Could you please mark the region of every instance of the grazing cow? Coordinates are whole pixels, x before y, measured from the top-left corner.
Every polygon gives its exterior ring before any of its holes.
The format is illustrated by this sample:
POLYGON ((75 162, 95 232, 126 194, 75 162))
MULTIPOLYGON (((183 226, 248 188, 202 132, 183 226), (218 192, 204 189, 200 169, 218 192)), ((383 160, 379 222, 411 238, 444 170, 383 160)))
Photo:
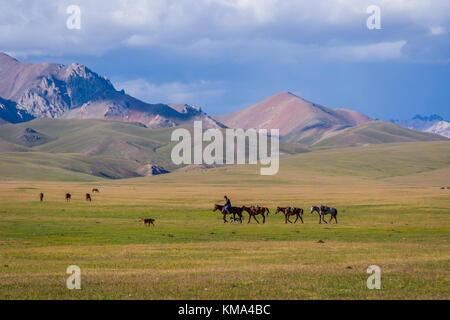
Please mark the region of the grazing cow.
POLYGON ((40 195, 40 202, 43 202, 44 198, 44 193, 41 192, 40 195))
POLYGON ((292 223, 289 218, 291 216, 296 216, 296 220, 295 220, 294 224, 300 219, 303 225, 304 222, 302 218, 302 216, 304 212, 302 208, 288 207, 277 207, 276 214, 279 212, 282 212, 285 216, 285 223, 289 222, 292 223))
POLYGON ((66 202, 70 202, 71 198, 71 194, 70 193, 66 193, 65 198, 66 202))
POLYGON ((86 201, 92 202, 90 201, 92 201, 91 196, 89 193, 86 193, 86 197, 85 195, 86 199, 86 201))
POLYGON ((139 221, 143 223, 142 224, 145 226, 149 226, 152 225, 154 227, 155 226, 154 221, 155 223, 155 219, 149 219, 139 218, 139 221))
POLYGON ((99 193, 100 192, 98 188, 93 188, 92 191, 92 193, 99 193))

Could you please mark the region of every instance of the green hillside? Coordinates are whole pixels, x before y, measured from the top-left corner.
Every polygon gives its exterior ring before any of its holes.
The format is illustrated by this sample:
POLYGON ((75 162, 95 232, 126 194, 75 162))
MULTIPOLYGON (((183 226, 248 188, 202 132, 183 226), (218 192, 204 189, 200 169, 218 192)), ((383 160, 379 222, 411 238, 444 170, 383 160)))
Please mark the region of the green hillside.
MULTIPOLYGON (((30 122, 0 126, 0 179, 63 180, 90 180, 100 178, 118 179, 136 177, 141 176, 148 165, 156 165, 170 171, 180 169, 171 160, 170 156, 172 148, 176 143, 169 140, 174 128, 158 129, 152 129, 130 123, 95 120, 71 120, 37 119, 30 122)), ((296 154, 310 151, 309 147, 299 144, 281 142, 280 147, 281 154, 296 154)))
POLYGON ((401 127, 391 123, 380 121, 373 121, 360 126, 350 128, 324 138, 314 144, 315 147, 328 147, 351 146, 370 144, 392 143, 403 142, 434 141, 444 141, 449 139, 435 134, 415 131, 407 128, 401 127))

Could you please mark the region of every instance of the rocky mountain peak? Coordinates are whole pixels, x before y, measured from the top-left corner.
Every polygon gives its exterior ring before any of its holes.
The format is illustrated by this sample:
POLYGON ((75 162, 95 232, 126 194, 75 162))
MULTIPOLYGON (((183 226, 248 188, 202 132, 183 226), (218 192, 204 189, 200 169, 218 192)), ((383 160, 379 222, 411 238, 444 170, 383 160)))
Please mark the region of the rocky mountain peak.
MULTIPOLYGON (((84 65, 77 63, 73 63, 67 66, 59 64, 47 63, 36 64, 22 63, 4 54, 0 54, 0 96, 11 101, 15 106, 0 115, 1 123, 10 122, 11 114, 17 113, 20 109, 19 115, 32 117, 63 118, 100 119, 140 123, 145 126, 158 128, 175 126, 198 120, 205 120, 208 126, 217 127, 224 126, 206 115, 199 107, 188 105, 177 105, 173 107, 165 104, 152 104, 146 103, 126 94, 123 90, 117 91, 109 79, 94 72, 84 65)), ((20 117, 14 117, 18 122, 20 117)))

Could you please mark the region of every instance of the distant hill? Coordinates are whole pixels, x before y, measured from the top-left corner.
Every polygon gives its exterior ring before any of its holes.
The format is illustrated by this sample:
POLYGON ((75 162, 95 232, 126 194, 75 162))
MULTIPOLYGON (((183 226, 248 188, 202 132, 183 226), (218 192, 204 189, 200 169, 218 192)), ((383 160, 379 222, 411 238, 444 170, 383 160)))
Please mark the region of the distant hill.
POLYGON ((407 142, 434 141, 448 141, 448 139, 444 137, 435 134, 420 132, 399 126, 388 122, 378 121, 374 121, 355 127, 346 129, 326 136, 314 144, 313 146, 318 147, 354 146, 372 144, 407 142))
POLYGON ((255 128, 280 129, 280 134, 284 141, 295 142, 306 144, 313 144, 322 138, 325 134, 338 131, 363 124, 373 120, 368 117, 358 112, 345 109, 331 109, 305 100, 289 92, 284 92, 268 98, 246 109, 227 114, 216 116, 215 119, 231 128, 255 128))
POLYGON ((64 118, 113 120, 128 122, 137 122, 152 128, 171 127, 183 124, 190 123, 195 120, 202 120, 205 127, 224 127, 199 109, 186 105, 182 113, 166 104, 149 104, 128 95, 123 91, 117 91, 106 77, 102 77, 85 66, 75 63, 68 66, 51 63, 43 63, 39 64, 23 63, 3 53, 0 53, 0 119, 2 123, 10 122, 15 123, 29 120, 33 118, 64 118))
POLYGON ((415 130, 425 132, 433 133, 441 135, 450 138, 450 122, 444 120, 441 116, 434 114, 435 115, 426 116, 416 115, 410 120, 391 120, 392 123, 415 130))
MULTIPOLYGON (((97 177, 116 179, 163 174, 182 168, 173 164, 171 157, 172 147, 178 142, 171 142, 170 138, 173 128, 154 129, 131 123, 99 120, 57 119, 36 119, 32 121, 16 124, 7 124, 0 126, 0 179, 8 178, 57 180, 61 179, 76 180, 90 180, 97 177)), ((310 151, 309 147, 299 144, 281 142, 280 147, 281 154, 296 154, 310 151)), ((184 126, 191 131, 192 127, 184 126)))

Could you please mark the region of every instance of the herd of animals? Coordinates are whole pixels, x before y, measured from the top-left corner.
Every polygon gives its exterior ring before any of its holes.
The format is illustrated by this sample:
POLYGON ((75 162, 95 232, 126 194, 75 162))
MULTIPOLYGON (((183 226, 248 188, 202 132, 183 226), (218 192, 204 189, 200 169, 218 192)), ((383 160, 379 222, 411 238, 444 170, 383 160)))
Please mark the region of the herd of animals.
MULTIPOLYGON (((70 203, 72 196, 70 193, 66 193, 65 196, 65 201, 70 203)), ((92 200, 91 194, 90 193, 86 193, 85 196, 86 201, 91 202, 92 200)), ((44 193, 41 192, 39 195, 40 201, 43 202, 44 200, 44 193)), ((98 188, 93 188, 91 192, 92 192, 92 194, 100 192, 98 188)))
MULTIPOLYGON (((234 215, 230 222, 237 222, 242 223, 243 219, 243 213, 247 212, 249 215, 248 223, 250 223, 252 218, 259 224, 259 222, 256 216, 261 215, 263 220, 264 225, 266 218, 266 213, 268 216, 270 212, 269 208, 256 205, 248 207, 247 206, 237 207, 230 207, 228 211, 226 210, 224 205, 215 204, 212 212, 218 211, 222 212, 224 224, 228 222, 226 218, 227 215, 234 215)), ((333 219, 338 223, 337 217, 338 211, 334 208, 322 205, 320 206, 312 206, 310 212, 311 214, 317 212, 319 216, 319 224, 323 223, 331 223, 333 219), (330 215, 330 219, 328 222, 324 219, 326 215, 330 215)), ((304 223, 302 216, 303 216, 304 210, 300 208, 289 206, 291 207, 277 207, 275 214, 283 213, 285 217, 285 223, 296 223, 300 218, 300 222, 304 223), (296 217, 294 222, 290 221, 290 217, 296 217)))
MULTIPOLYGON (((243 213, 247 212, 249 215, 248 223, 250 223, 252 218, 259 224, 259 222, 256 216, 261 215, 264 225, 267 216, 269 215, 270 211, 267 207, 257 206, 259 205, 236 207, 231 207, 227 211, 224 205, 215 204, 212 212, 220 211, 222 214, 224 223, 228 222, 226 218, 227 215, 233 215, 231 223, 236 222, 243 223, 243 213)), ((338 223, 337 217, 338 211, 334 208, 322 205, 320 206, 312 206, 310 212, 311 214, 317 212, 319 216, 319 224, 323 223, 331 223, 333 219, 338 223), (328 222, 324 219, 326 215, 330 215, 330 219, 328 222)), ((291 207, 277 207, 275 214, 283 213, 285 217, 285 223, 296 223, 299 219, 303 224, 304 222, 302 217, 304 212, 303 208, 291 207), (294 222, 290 221, 290 217, 296 217, 294 222)), ((155 219, 147 218, 139 218, 139 221, 145 226, 154 226, 155 219)), ((65 193, 65 201, 70 202, 72 197, 71 193, 65 193)), ((85 201, 91 202, 92 198, 90 193, 85 193, 85 201)), ((92 194, 101 192, 98 188, 92 188, 92 194)), ((44 202, 44 193, 41 192, 39 196, 41 202, 44 202)))

